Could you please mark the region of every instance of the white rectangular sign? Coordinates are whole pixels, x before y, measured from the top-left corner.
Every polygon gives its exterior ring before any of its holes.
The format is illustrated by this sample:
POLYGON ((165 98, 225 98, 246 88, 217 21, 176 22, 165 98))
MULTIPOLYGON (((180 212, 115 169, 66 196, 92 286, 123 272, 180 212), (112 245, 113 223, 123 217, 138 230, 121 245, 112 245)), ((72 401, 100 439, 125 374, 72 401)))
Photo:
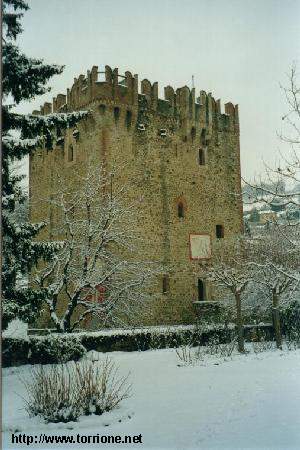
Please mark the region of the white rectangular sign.
POLYGON ((209 234, 190 234, 190 258, 193 259, 210 259, 211 257, 211 239, 209 234))

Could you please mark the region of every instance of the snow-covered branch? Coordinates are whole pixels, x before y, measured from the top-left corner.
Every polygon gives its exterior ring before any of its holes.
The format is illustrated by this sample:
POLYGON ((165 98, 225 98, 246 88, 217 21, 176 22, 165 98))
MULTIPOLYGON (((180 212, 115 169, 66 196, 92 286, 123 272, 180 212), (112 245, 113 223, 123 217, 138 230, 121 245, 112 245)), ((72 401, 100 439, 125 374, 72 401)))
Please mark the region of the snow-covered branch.
POLYGON ((53 293, 53 299, 47 302, 53 320, 58 331, 70 331, 80 325, 82 321, 92 316, 97 317, 101 325, 124 319, 124 311, 129 307, 133 314, 136 307, 141 304, 147 296, 146 292, 156 274, 161 274, 160 268, 153 263, 137 260, 134 249, 139 238, 134 232, 137 210, 133 204, 124 207, 125 186, 112 185, 111 180, 115 170, 108 173, 94 161, 89 161, 85 175, 77 175, 76 183, 69 185, 59 174, 55 183, 56 189, 52 196, 51 205, 56 211, 55 216, 59 218, 51 231, 57 238, 61 236, 63 243, 62 247, 50 269, 45 269, 43 277, 35 277, 39 283, 47 281, 48 291, 53 293))

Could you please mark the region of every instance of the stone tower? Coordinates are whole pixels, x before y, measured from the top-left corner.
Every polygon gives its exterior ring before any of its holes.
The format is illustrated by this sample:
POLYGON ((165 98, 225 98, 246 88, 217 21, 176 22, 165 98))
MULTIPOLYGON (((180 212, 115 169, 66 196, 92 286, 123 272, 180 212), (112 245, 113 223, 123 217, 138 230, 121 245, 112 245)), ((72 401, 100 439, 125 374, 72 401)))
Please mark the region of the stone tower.
MULTIPOLYGON (((52 173, 57 170, 68 180, 85 167, 89 155, 93 155, 102 164, 109 166, 114 163, 124 166, 119 182, 129 185, 128 201, 137 201, 139 205, 137 229, 151 246, 141 248, 139 257, 160 262, 169 270, 154 283, 153 289, 161 300, 153 306, 153 317, 148 320, 153 323, 161 322, 182 323, 192 320, 197 302, 213 300, 213 294, 201 276, 201 265, 212 257, 215 242, 241 233, 243 228, 241 190, 238 106, 230 103, 225 104, 225 112, 221 113, 221 103, 203 90, 197 93, 186 86, 175 90, 170 85, 164 88, 164 100, 158 97, 158 84, 144 79, 141 84, 139 93, 138 76, 127 72, 122 76, 108 66, 101 73, 95 65, 86 75, 80 75, 66 95, 60 94, 33 114, 47 114, 80 110, 91 110, 90 116, 80 121, 75 130, 68 130, 57 143, 57 147, 52 152, 36 151, 30 158, 30 200, 34 205, 40 195, 51 198, 53 187, 52 173)), ((47 219, 49 224, 43 237, 52 238, 52 229, 55 219, 49 203, 48 208, 31 208, 31 221, 47 219)))

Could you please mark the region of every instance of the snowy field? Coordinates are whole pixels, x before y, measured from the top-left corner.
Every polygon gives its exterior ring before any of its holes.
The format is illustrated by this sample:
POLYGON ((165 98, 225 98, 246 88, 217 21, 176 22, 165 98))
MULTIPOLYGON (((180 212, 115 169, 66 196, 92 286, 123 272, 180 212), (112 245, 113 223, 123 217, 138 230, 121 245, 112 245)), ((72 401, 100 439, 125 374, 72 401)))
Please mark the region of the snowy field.
MULTIPOLYGON (((59 424, 45 424, 41 419, 28 418, 21 396, 26 396, 21 377, 30 377, 30 366, 3 369, 3 448, 22 448, 22 445, 10 444, 12 431, 36 435, 40 433, 66 435, 76 434, 87 435, 142 435, 142 444, 91 445, 90 448, 197 449, 277 449, 284 450, 300 448, 300 350, 290 351, 269 351, 264 353, 241 355, 236 354, 226 360, 217 360, 212 357, 194 366, 178 367, 179 362, 174 349, 127 353, 115 352, 110 355, 120 368, 121 375, 131 372, 130 379, 133 386, 133 393, 131 397, 123 401, 119 409, 101 416, 82 417, 77 423, 59 424)), ((24 448, 58 448, 62 449, 79 448, 88 448, 88 444, 82 445, 61 444, 57 447, 50 445, 37 446, 31 445, 24 448)), ((95 357, 104 358, 103 354, 90 352, 87 357, 95 357)))

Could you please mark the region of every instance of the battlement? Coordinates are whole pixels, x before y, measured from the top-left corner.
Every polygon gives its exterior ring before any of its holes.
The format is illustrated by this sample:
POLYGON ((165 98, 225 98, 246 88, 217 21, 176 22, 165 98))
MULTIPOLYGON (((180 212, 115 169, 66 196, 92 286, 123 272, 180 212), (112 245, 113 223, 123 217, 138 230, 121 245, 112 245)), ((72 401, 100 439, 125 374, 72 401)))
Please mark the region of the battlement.
POLYGON ((48 102, 41 106, 40 111, 33 111, 33 114, 47 114, 59 112, 68 112, 89 107, 92 103, 99 101, 119 106, 124 105, 128 108, 137 111, 141 106, 157 114, 179 118, 181 122, 193 126, 199 125, 203 128, 211 128, 213 117, 228 116, 235 130, 239 131, 238 105, 234 105, 230 102, 225 104, 225 115, 221 112, 221 99, 215 100, 211 94, 201 90, 197 98, 195 88, 191 89, 187 86, 176 89, 169 85, 164 88, 164 99, 160 99, 158 95, 158 82, 151 83, 148 79, 142 79, 139 92, 138 74, 132 75, 131 71, 126 71, 124 75, 120 75, 117 68, 113 69, 106 65, 104 71, 99 71, 97 66, 93 66, 91 70, 88 70, 86 75, 81 74, 78 78, 74 78, 73 86, 64 94, 58 94, 53 100, 52 104, 48 102))

